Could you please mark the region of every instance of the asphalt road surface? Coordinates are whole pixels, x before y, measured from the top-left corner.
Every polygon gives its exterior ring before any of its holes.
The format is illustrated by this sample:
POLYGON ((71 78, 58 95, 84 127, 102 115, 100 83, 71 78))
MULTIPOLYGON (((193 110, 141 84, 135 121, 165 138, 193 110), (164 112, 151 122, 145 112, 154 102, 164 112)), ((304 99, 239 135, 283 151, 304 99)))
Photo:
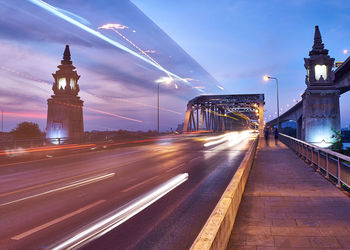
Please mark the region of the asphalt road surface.
POLYGON ((246 131, 220 135, 190 135, 171 138, 146 145, 64 156, 15 164, 0 165, 0 249, 65 249, 72 247, 87 249, 188 249, 200 231, 235 172, 251 142, 252 135, 246 131))

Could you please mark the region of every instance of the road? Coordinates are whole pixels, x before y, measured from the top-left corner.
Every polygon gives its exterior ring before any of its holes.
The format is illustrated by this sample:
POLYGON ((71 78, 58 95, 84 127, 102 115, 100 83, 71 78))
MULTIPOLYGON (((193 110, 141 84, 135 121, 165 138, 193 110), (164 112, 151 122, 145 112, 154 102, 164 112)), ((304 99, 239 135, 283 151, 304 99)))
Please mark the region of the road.
POLYGON ((103 151, 69 155, 48 159, 4 165, 0 165, 0 249, 67 249, 71 244, 84 249, 188 249, 201 229, 239 165, 252 139, 251 133, 246 132, 234 132, 224 135, 191 135, 159 141, 151 144, 103 151))

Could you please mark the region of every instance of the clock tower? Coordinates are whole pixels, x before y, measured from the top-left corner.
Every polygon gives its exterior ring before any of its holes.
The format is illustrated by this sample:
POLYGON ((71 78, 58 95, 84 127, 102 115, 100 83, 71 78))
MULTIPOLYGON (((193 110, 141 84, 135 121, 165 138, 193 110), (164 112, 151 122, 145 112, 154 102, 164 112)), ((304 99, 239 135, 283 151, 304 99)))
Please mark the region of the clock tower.
POLYGON ((334 58, 331 58, 328 54, 328 50, 324 48, 320 32, 319 27, 315 25, 314 43, 312 49, 309 53, 309 58, 304 58, 305 66, 307 73, 305 81, 307 88, 302 96, 303 100, 303 112, 302 127, 304 138, 301 138, 308 142, 315 143, 330 144, 333 133, 332 129, 339 131, 340 127, 339 90, 337 90, 334 84, 334 71, 332 70, 334 63, 334 58))
POLYGON ((54 143, 59 143, 65 140, 78 140, 82 138, 84 134, 83 121, 83 111, 82 113, 83 102, 78 95, 79 89, 78 81, 80 77, 77 73, 72 63, 69 45, 66 46, 63 57, 57 71, 53 74, 54 80, 52 89, 54 93, 48 101, 48 108, 46 132, 46 138, 50 139, 54 143))

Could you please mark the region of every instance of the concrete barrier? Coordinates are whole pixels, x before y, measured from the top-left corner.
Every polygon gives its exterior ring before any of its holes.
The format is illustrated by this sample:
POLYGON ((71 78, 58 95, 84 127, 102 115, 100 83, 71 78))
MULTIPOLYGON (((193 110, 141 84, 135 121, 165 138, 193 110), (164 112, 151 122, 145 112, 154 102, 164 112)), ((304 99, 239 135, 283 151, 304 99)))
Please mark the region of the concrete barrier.
POLYGON ((258 143, 258 136, 250 147, 231 181, 201 231, 192 245, 190 249, 193 250, 220 249, 226 249, 230 237, 241 200, 254 158, 258 143))

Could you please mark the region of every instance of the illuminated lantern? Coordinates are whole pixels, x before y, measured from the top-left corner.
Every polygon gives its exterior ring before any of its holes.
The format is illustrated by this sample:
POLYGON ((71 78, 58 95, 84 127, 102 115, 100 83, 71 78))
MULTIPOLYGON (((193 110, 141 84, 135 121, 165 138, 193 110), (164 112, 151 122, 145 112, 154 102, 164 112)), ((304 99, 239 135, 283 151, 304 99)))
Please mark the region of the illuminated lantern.
POLYGON ((81 139, 84 133, 83 122, 83 110, 82 112, 83 102, 78 95, 79 89, 78 81, 80 77, 75 70, 71 60, 70 50, 67 44, 64 53, 63 59, 58 67, 59 69, 53 75, 55 81, 54 81, 52 89, 54 93, 48 101, 48 108, 46 132, 46 137, 50 139, 54 143, 59 143, 69 139, 77 140, 81 139))

